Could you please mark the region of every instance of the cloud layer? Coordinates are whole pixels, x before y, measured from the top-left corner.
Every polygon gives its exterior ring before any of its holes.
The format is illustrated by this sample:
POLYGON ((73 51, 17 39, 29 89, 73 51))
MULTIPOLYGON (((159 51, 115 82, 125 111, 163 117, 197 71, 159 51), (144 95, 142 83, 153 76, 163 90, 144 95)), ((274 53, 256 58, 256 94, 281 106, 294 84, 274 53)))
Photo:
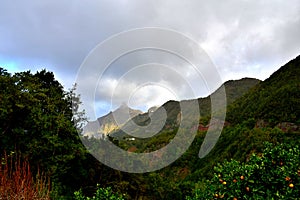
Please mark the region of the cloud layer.
MULTIPOLYGON (((300 2, 296 0, 284 1, 280 0, 268 1, 264 0, 252 1, 248 0, 208 1, 197 0, 183 1, 166 0, 146 2, 137 0, 122 0, 118 1, 100 0, 96 1, 64 0, 54 2, 49 0, 37 1, 32 0, 24 1, 18 1, 2 0, 0 10, 0 65, 6 67, 11 71, 18 71, 30 69, 34 71, 44 68, 54 71, 58 79, 68 88, 74 83, 79 68, 87 56, 97 45, 113 35, 130 29, 146 27, 157 27, 169 29, 179 32, 193 39, 204 49, 220 73, 222 81, 246 77, 255 77, 261 79, 265 79, 282 65, 299 54, 300 38, 300 2)), ((87 78, 85 86, 87 90, 94 90, 98 115, 101 115, 116 107, 120 102, 125 101, 135 107, 162 104, 168 99, 185 99, 194 96, 205 96, 211 91, 206 87, 204 78, 196 76, 191 65, 182 60, 167 53, 149 50, 130 54, 120 58, 110 66, 101 79, 87 78), (191 95, 189 85, 197 91, 191 95), (131 69, 140 65, 135 71, 131 69), (132 96, 128 101, 128 94, 132 96)), ((85 72, 93 74, 95 70, 85 72)), ((122 48, 126 44, 119 44, 122 48)), ((90 105, 91 101, 84 104, 90 105)))

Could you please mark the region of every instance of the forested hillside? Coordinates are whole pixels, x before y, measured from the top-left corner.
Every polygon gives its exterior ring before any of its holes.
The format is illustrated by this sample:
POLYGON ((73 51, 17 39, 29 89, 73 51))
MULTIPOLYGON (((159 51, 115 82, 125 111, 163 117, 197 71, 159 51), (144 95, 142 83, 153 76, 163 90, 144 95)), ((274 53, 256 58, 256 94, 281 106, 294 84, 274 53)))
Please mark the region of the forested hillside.
POLYGON ((273 126, 281 122, 294 122, 300 123, 300 91, 300 58, 299 56, 293 60, 292 60, 278 70, 267 79, 256 86, 252 90, 229 107, 229 112, 228 110, 227 117, 228 121, 236 124, 251 118, 257 120, 263 120, 273 126))

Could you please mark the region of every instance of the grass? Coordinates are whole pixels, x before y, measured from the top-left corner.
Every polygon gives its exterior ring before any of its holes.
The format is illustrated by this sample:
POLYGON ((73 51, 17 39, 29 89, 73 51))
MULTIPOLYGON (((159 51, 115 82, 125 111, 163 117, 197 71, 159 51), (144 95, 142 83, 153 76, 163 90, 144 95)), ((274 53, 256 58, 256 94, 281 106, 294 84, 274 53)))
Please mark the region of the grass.
POLYGON ((34 177, 31 171, 30 165, 27 159, 21 160, 21 157, 13 153, 13 152, 8 155, 4 152, 1 157, 0 174, 0 199, 16 199, 33 200, 31 199, 40 200, 46 200, 50 199, 50 179, 38 171, 34 177))

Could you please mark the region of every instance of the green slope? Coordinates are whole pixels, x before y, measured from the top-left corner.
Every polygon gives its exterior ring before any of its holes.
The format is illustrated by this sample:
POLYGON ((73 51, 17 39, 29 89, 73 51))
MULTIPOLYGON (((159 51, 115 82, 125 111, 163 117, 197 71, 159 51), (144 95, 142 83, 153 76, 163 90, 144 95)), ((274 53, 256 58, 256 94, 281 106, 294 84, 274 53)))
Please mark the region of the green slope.
POLYGON ((240 123, 248 119, 263 120, 273 126, 280 122, 289 122, 300 123, 299 118, 300 120, 300 56, 299 56, 286 64, 264 81, 260 83, 248 93, 228 107, 227 120, 235 124, 240 123))
MULTIPOLYGON (((275 125, 280 122, 287 121, 296 123, 299 118, 299 57, 281 68, 265 81, 259 82, 251 89, 252 79, 243 79, 239 81, 230 81, 225 84, 227 99, 229 103, 227 119, 232 125, 225 127, 217 143, 210 153, 202 159, 198 158, 199 149, 207 132, 199 130, 192 144, 186 153, 171 165, 161 170, 140 177, 141 185, 146 188, 145 195, 151 199, 157 197, 164 199, 182 199, 191 192, 192 188, 200 188, 204 187, 206 180, 212 178, 214 166, 219 163, 225 160, 235 159, 241 161, 247 161, 252 153, 258 153, 262 152, 264 140, 274 143, 284 143, 294 145, 300 142, 299 131, 284 132, 276 127, 254 128, 255 120, 263 119, 275 125), (249 81, 247 88, 245 84, 240 84, 244 81, 249 81), (154 181, 155 185, 151 186, 154 181)), ((120 146, 125 149, 135 146, 135 152, 150 152, 161 148, 169 143, 172 138, 176 133, 176 128, 172 129, 165 129, 158 135, 148 140, 143 139, 134 141, 126 141, 120 142, 120 146)), ((198 100, 203 113, 209 114, 210 99, 207 97, 198 100)), ((173 112, 172 116, 174 121, 176 114, 176 102, 168 102, 164 105, 173 112)))
MULTIPOLYGON (((146 131, 142 128, 139 128, 136 124, 142 127, 148 125, 151 121, 153 125, 150 130, 161 130, 156 128, 159 127, 161 123, 165 121, 163 128, 156 136, 149 139, 143 139, 133 142, 138 146, 142 146, 149 151, 149 146, 162 146, 160 145, 155 145, 152 143, 158 142, 161 144, 165 144, 169 142, 175 135, 178 128, 180 124, 180 102, 174 101, 168 101, 159 108, 152 114, 146 113, 138 115, 124 125, 121 130, 116 131, 109 135, 120 140, 131 137, 122 130, 126 130, 127 133, 129 132, 133 135, 144 135, 146 131), (161 108, 166 111, 167 116, 166 120, 160 113, 161 108), (139 144, 143 142, 143 145, 139 144)), ((253 87, 260 82, 259 80, 250 78, 244 78, 239 80, 232 80, 228 81, 223 84, 226 94, 227 103, 231 103, 246 93, 249 89, 253 87)), ((211 96, 214 96, 217 104, 223 103, 223 97, 219 95, 222 86, 213 93, 213 94, 207 97, 192 100, 188 100, 188 102, 194 101, 198 101, 201 115, 201 121, 207 123, 210 117, 211 109, 211 96)), ((189 115, 189 111, 186 118, 190 118, 191 121, 196 120, 191 118, 195 115, 189 115)), ((195 119, 199 121, 200 119, 195 119)), ((190 112, 192 113, 192 109, 190 112)))

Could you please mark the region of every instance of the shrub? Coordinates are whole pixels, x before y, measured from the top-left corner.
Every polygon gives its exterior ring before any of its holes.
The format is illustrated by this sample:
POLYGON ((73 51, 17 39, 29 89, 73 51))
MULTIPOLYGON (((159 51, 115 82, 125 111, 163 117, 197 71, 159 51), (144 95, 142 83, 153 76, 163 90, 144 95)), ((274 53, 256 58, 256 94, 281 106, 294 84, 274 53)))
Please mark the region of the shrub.
POLYGON ((75 200, 124 200, 123 196, 117 193, 115 193, 113 192, 111 187, 103 188, 102 189, 98 183, 97 185, 97 190, 94 196, 90 198, 83 195, 82 190, 81 190, 74 192, 75 200))
POLYGON ((34 199, 38 200, 41 199, 45 200, 50 199, 50 182, 48 178, 42 175, 38 172, 35 178, 31 171, 29 163, 26 159, 23 162, 20 157, 21 156, 16 156, 12 151, 8 156, 5 152, 1 158, 0 173, 0 199, 22 199, 29 200, 34 199))
POLYGON ((269 143, 265 143, 265 147, 262 155, 252 155, 247 163, 241 163, 234 160, 226 161, 222 164, 217 165, 214 169, 215 171, 213 178, 209 181, 208 181, 205 189, 195 189, 193 197, 187 197, 186 200, 203 199, 217 199, 221 198, 226 199, 295 199, 299 198, 300 190, 300 153, 299 146, 293 146, 285 144, 274 145, 269 143))

